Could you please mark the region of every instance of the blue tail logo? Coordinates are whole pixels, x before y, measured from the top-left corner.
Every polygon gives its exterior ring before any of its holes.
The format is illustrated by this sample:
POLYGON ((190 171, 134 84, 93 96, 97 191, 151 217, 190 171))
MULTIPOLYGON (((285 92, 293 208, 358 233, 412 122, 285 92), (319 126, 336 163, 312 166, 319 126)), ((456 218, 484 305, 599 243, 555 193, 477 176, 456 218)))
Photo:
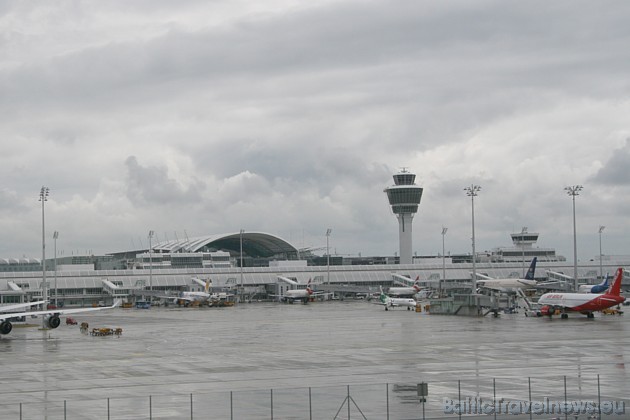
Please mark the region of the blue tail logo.
POLYGON ((530 280, 534 280, 535 269, 536 267, 537 257, 534 257, 527 272, 525 276, 525 279, 530 280))

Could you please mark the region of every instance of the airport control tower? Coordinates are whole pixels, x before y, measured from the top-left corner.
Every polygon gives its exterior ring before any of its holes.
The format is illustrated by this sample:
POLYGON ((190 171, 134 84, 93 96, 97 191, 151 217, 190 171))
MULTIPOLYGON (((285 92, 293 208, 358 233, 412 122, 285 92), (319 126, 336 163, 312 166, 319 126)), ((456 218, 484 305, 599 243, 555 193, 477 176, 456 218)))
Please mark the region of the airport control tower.
POLYGON ((398 173, 393 176, 395 185, 389 187, 384 190, 387 194, 393 213, 397 216, 399 223, 400 264, 412 264, 412 221, 413 217, 418 210, 418 206, 421 200, 423 188, 414 184, 416 175, 404 168, 398 173))

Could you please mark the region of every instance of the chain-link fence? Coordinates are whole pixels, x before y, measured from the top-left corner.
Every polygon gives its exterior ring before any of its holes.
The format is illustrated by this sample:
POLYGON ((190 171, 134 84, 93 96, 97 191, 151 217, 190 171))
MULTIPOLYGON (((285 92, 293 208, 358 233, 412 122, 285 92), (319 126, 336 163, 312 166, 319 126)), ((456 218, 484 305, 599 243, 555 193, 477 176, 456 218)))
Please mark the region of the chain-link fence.
POLYGON ((343 420, 358 419, 396 420, 457 418, 474 419, 597 419, 606 418, 627 419, 626 405, 630 403, 630 396, 619 394, 626 386, 609 378, 605 380, 598 376, 589 378, 554 377, 542 378, 495 378, 438 382, 432 382, 347 385, 282 389, 247 390, 205 393, 152 395, 141 398, 109 398, 81 400, 70 397, 64 400, 39 402, 27 401, 3 402, 0 406, 0 419, 45 419, 49 420, 86 419, 227 419, 231 420, 272 419, 343 420))

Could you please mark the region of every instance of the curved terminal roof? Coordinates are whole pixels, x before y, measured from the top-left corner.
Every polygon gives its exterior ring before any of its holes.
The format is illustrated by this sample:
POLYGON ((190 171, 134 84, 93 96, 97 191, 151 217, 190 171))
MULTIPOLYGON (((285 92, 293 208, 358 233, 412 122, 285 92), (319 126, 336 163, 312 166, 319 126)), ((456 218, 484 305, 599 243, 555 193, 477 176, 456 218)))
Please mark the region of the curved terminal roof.
MULTIPOLYGON (((233 233, 212 235, 158 243, 157 245, 153 246, 153 250, 157 252, 173 253, 178 252, 193 252, 223 250, 235 255, 240 254, 240 248, 241 236, 240 232, 233 233)), ((270 234, 259 232, 244 232, 242 235, 243 254, 253 257, 258 257, 269 258, 277 255, 298 254, 298 249, 279 237, 270 234)))

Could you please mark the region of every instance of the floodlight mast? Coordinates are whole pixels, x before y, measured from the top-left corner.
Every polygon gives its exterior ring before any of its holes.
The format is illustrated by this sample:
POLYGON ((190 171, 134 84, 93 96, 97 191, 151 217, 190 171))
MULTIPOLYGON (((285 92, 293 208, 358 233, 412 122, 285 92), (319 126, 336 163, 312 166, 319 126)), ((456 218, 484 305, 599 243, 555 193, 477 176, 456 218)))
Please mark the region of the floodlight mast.
POLYGON ((472 271, 473 269, 472 278, 472 294, 476 294, 476 262, 475 239, 475 230, 474 207, 474 197, 476 197, 481 189, 481 187, 477 185, 471 184, 471 186, 463 188, 466 192, 467 196, 471 197, 472 213, 472 271))
POLYGON ((569 186, 564 188, 568 195, 572 197, 573 211, 573 234, 574 256, 574 291, 578 292, 579 288, 578 282, 577 259, 577 250, 576 227, 576 219, 575 202, 575 198, 584 187, 580 185, 575 185, 573 186, 569 186))
MULTIPOLYGON (((48 293, 46 279, 46 268, 45 245, 45 203, 49 195, 49 188, 43 185, 40 190, 39 200, 42 204, 42 286, 42 300, 44 301, 43 306, 45 310, 48 298, 48 293)), ((45 326, 45 320, 44 323, 45 326)))
POLYGON ((328 228, 326 232, 326 244, 327 264, 327 283, 330 284, 330 263, 329 242, 329 238, 332 232, 332 229, 328 228))
POLYGON ((605 227, 606 226, 601 225, 600 224, 598 234, 599 232, 599 252, 600 272, 600 278, 603 278, 602 256, 602 232, 604 231, 605 227))
POLYGON ((445 236, 448 230, 448 228, 446 227, 442 227, 442 269, 443 273, 442 274, 442 278, 439 282, 438 293, 438 297, 442 297, 442 292, 441 288, 442 280, 446 280, 445 259, 445 236))

